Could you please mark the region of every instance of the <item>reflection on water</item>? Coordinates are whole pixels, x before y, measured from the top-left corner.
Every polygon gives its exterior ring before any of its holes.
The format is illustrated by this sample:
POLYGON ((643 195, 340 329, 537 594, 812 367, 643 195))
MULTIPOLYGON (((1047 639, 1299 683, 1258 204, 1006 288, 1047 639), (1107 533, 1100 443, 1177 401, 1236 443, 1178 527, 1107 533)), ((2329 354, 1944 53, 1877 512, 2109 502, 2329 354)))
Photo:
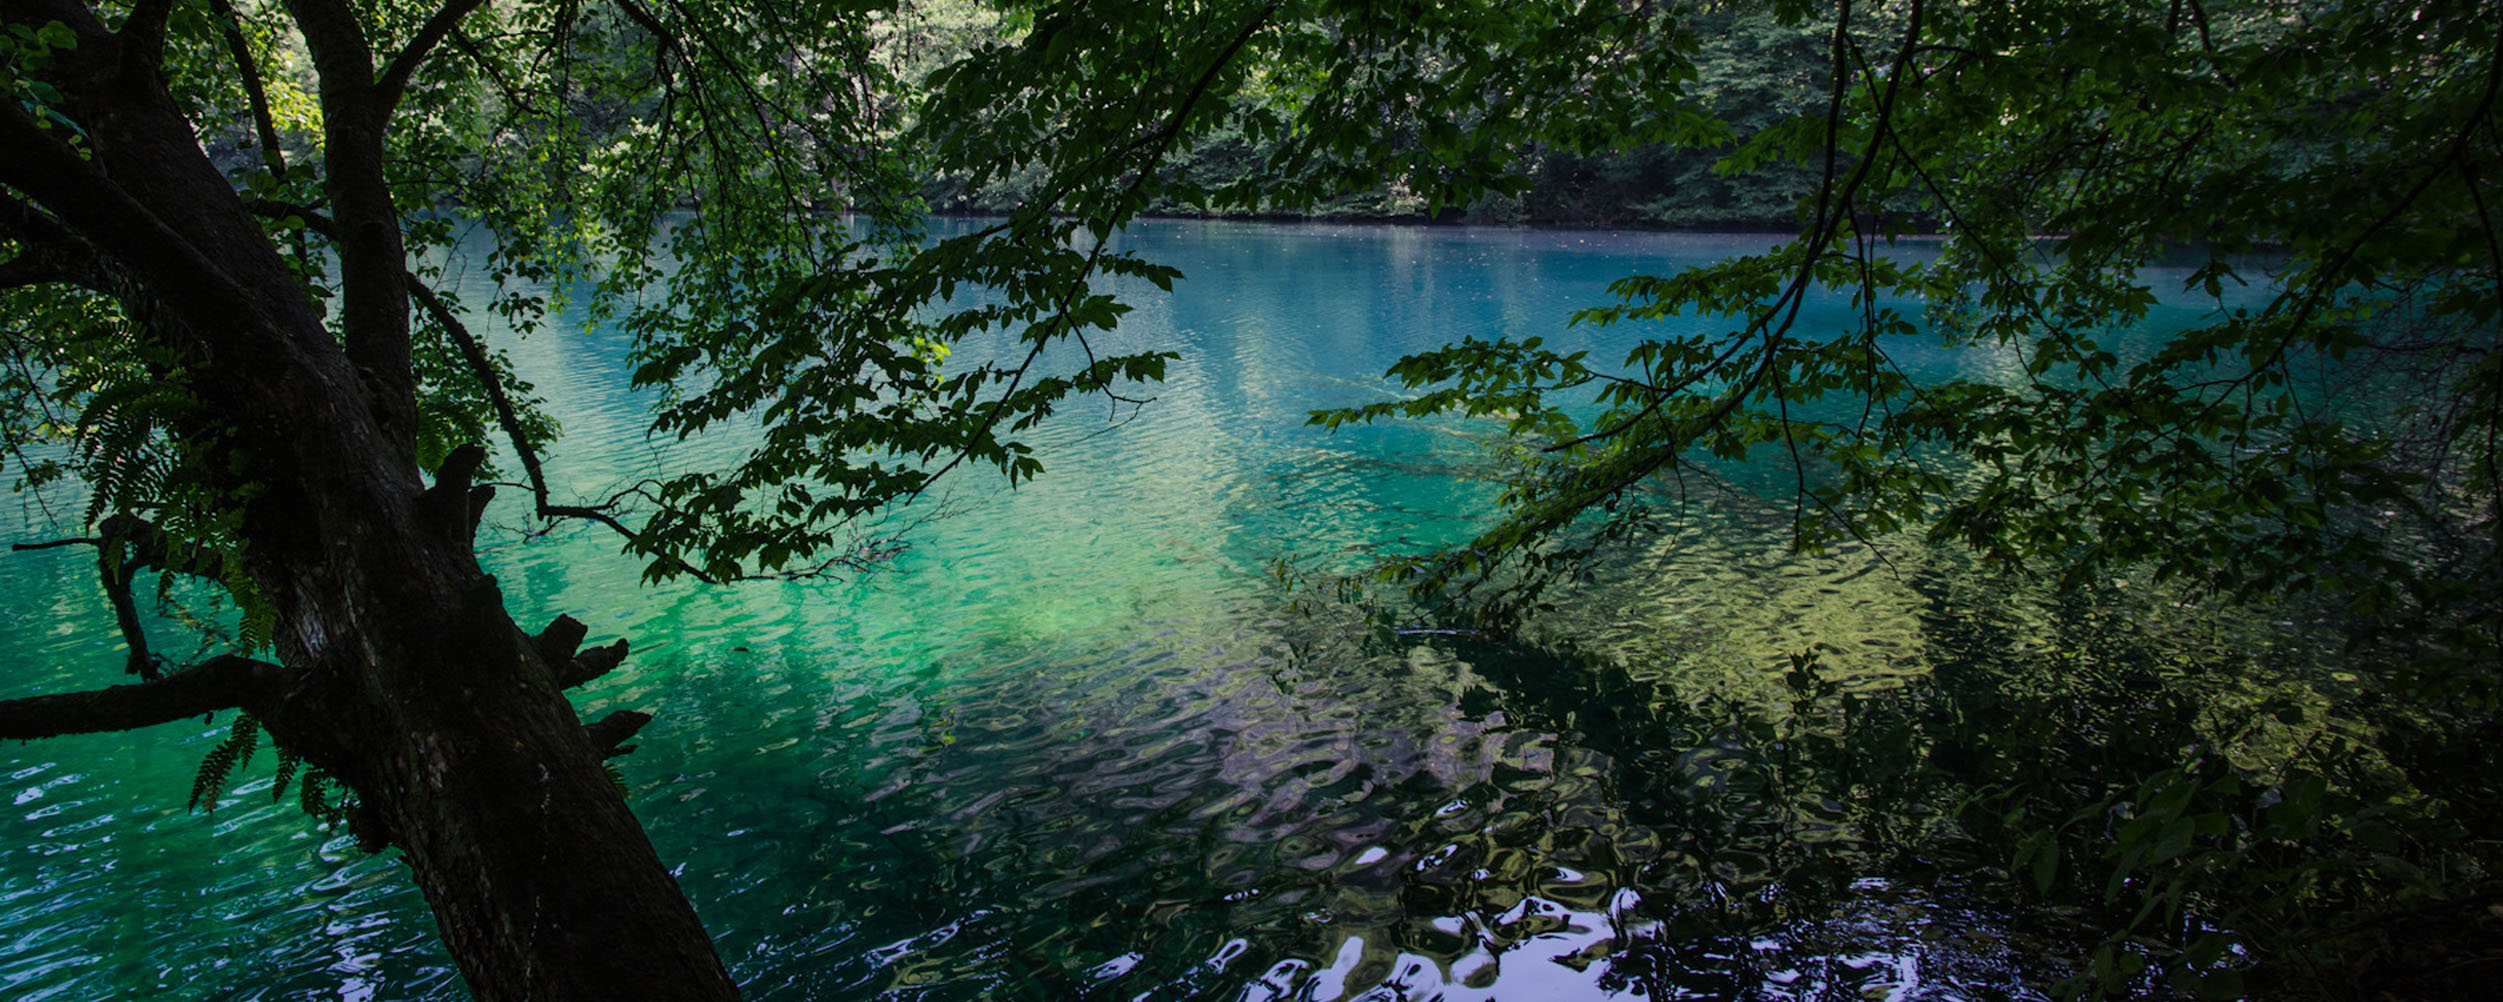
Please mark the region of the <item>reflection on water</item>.
MULTIPOLYGON (((2128 617, 2126 595, 2094 608, 2056 608, 1907 547, 1885 568, 1856 553, 1806 559, 1781 551, 1782 517, 1734 501, 1674 505, 1516 645, 1454 635, 1383 636, 1345 607, 1292 601, 1263 570, 1280 553, 1354 567, 1380 552, 1463 539, 1489 510, 1489 428, 1461 423, 1311 432, 1302 413, 1392 392, 1375 377, 1396 356, 1467 335, 1538 334, 1614 356, 1641 328, 1564 329, 1616 276, 1762 248, 1765 238, 1156 223, 1133 239, 1191 276, 1170 298, 1135 289, 1142 307, 1102 351, 1177 347, 1185 354, 1156 404, 1114 433, 1083 406, 1042 431, 1050 474, 1012 495, 969 480, 893 569, 862 582, 645 589, 607 538, 494 539, 485 555, 525 623, 567 612, 636 646, 633 660, 581 696, 592 713, 635 706, 658 716, 623 767, 636 808, 754 999, 1143 999, 2032 998, 2065 970, 2061 921, 2009 900, 1993 877, 2007 855, 1958 828, 1967 801, 2024 775, 2075 775, 2134 674, 2165 670, 2179 637, 2082 624, 2128 617)), ((182 811, 191 771, 223 720, 0 749, 12 809, 0 815, 0 978, 11 999, 93 999, 150 991, 217 999, 461 997, 422 903, 389 857, 364 857, 269 802, 265 770, 211 817, 182 811)), ((505 346, 565 422, 559 489, 590 494, 724 445, 646 443, 616 334, 554 329, 505 346)), ((74 555, 50 550, 0 560, 8 693, 102 684, 119 663, 108 614, 74 555)), ((2190 710, 2133 707, 2129 723, 2158 738, 2197 726, 2190 710)), ((21 505, 12 539, 60 532, 21 505)))

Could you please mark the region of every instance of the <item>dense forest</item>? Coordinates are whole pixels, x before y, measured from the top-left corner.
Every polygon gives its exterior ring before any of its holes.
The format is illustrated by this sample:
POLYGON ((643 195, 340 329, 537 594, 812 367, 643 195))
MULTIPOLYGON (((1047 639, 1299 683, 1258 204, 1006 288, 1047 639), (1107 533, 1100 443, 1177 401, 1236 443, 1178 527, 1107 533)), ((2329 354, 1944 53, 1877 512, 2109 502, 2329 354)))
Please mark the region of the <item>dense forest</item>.
MULTIPOLYGON (((1264 201, 1219 207, 1175 196, 1159 199, 1146 208, 1147 215, 1327 219, 1508 225, 1547 225, 1783 231, 1796 227, 1799 201, 1816 183, 1815 174, 1793 163, 1769 162, 1739 176, 1714 170, 1730 152, 1770 126, 1815 112, 1826 80, 1819 71, 1832 29, 1830 17, 1779 15, 1772 4, 1701 5, 1681 13, 1681 28, 1700 41, 1693 60, 1694 80, 1681 88, 1688 99, 1727 130, 1698 140, 1596 146, 1534 142, 1511 148, 1510 184, 1456 203, 1435 201, 1432 190, 1396 180, 1307 200, 1264 201)), ((925 4, 897 12, 891 50, 900 79, 922 80, 930 69, 999 36, 1002 19, 976 5, 925 4)), ((1254 138, 1229 121, 1168 156, 1164 168, 1184 184, 1212 192, 1246 181, 1257 186, 1285 145, 1285 137, 1263 133, 1254 138)), ((1006 212, 1037 197, 1046 181, 1042 172, 1031 169, 970 186, 961 172, 926 174, 919 193, 935 210, 980 213, 1006 212)), ((1413 148, 1423 137, 1392 131, 1381 138, 1413 148)))
MULTIPOLYGON (((404 861, 476 999, 736 998, 741 990, 620 789, 642 711, 586 719, 566 693, 618 672, 632 648, 568 615, 526 625, 478 554, 480 534, 588 525, 662 582, 789 582, 875 573, 900 543, 873 523, 958 478, 1082 477, 1030 441, 1076 404, 1145 407, 1177 356, 1161 347, 1100 353, 1135 306, 1114 291, 1190 280, 1116 235, 1149 217, 1306 218, 1780 232, 1772 250, 1620 280, 1574 323, 1643 332, 1625 358, 1598 358, 1511 330, 1409 355, 1387 373, 1398 395, 1311 414, 1314 433, 1460 416, 1503 428, 1500 509, 1463 544, 1287 586, 1339 601, 1384 636, 1462 635, 1529 644, 1602 556, 1660 528, 1662 491, 1767 457, 1782 476, 1747 488, 1797 553, 1940 553, 1966 570, 1938 589, 2025 589, 2048 609, 2049 664, 2093 692, 1975 685, 1898 720, 1838 697, 1813 648, 1789 664, 1800 710, 1952 734, 1912 756, 1961 793, 1923 808, 1996 896, 2060 918, 2070 997, 2465 997, 2503 961, 2503 770, 2503 247, 2493 217, 2503 193, 2503 5, 2231 0, 1592 2, 980 2, 9 0, 0 3, 0 469, 60 530, 21 549, 90 551, 120 651, 73 692, 6 691, 0 737, 28 740, 230 718, 190 795, 211 807, 264 745, 312 819, 404 861), (485 327, 529 333, 573 318, 626 336, 655 440, 738 430, 742 447, 587 500, 550 489, 560 428, 485 327), (2080 633, 2160 637, 2181 610, 2223 607, 2302 629, 2332 665, 2298 680, 2252 653, 2186 644, 2125 664, 2074 655, 2080 633), (144 613, 147 573, 214 592, 222 612, 191 660, 144 613), (1897 356, 1915 342, 2015 358, 1999 377, 1912 378, 1897 356), (2210 305, 2148 352, 2113 340, 2180 294, 2210 305), (455 250, 506 285, 483 300, 450 293, 455 250)), ((1544 719, 1615 713, 1604 674, 1578 689, 1524 677, 1544 719)), ((1954 635, 1976 651, 2034 646, 1977 626, 1954 635)))

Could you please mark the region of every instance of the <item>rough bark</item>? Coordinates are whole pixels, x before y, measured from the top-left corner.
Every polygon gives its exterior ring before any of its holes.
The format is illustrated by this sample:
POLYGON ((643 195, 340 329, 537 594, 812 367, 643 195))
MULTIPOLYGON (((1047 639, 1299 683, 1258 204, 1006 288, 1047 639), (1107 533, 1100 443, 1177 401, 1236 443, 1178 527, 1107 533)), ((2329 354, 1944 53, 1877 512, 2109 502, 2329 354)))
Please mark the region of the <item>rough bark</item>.
POLYGON ((202 153, 141 38, 126 48, 84 5, 53 0, 0 0, 0 21, 38 25, 57 19, 80 38, 46 70, 85 132, 77 149, 14 102, 0 102, 0 190, 76 234, 165 315, 149 331, 182 357, 203 423, 175 433, 232 474, 247 570, 276 609, 281 670, 214 663, 139 686, 0 704, 0 732, 30 714, 76 706, 104 726, 140 726, 193 713, 209 683, 247 677, 250 707, 277 740, 346 782, 409 864, 478 1000, 732 999, 737 995, 695 915, 600 764, 633 730, 624 721, 588 730, 558 688, 616 666, 622 644, 553 660, 515 624, 470 550, 478 497, 458 462, 429 488, 414 465, 407 304, 398 220, 384 184, 381 138, 390 111, 351 9, 336 0, 293 0, 322 81, 330 191, 345 295, 343 350, 230 185, 202 153))

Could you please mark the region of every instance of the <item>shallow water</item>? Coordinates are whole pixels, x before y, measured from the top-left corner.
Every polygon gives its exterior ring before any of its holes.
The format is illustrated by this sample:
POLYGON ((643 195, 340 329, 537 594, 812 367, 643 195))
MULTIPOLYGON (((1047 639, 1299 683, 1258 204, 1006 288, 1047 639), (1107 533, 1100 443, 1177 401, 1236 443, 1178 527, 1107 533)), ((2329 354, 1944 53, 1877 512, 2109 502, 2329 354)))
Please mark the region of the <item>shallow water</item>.
MULTIPOLYGON (((1739 497, 1663 498, 1654 530, 1617 550, 1523 646, 1448 634, 1383 637, 1354 612, 1280 586, 1272 558, 1337 569, 1463 537, 1489 512, 1494 425, 1453 422, 1314 432, 1303 413, 1393 393, 1378 375, 1397 356, 1468 336, 1539 334, 1616 358, 1641 329, 1565 327, 1616 276, 1764 249, 1770 237, 1153 222, 1129 239, 1189 275, 1172 296, 1134 289, 1138 309, 1098 352, 1154 347, 1183 353, 1153 405, 1116 423, 1098 402, 1069 407, 1037 437, 1048 473, 1013 494, 967 476, 893 566, 859 581, 641 587, 638 565, 599 534, 488 535, 484 557, 524 624, 566 613, 635 646, 626 668, 580 694, 591 715, 630 706, 657 716, 621 768, 640 814, 752 999, 1148 998, 1153 999, 2037 998, 2065 970, 2060 922, 2011 902, 1990 878, 2005 851, 1961 838, 1952 815, 2014 701, 2055 748, 2078 694, 2145 668, 2147 646, 2079 624, 2091 618, 1993 587, 1934 554, 1790 556, 1778 544, 1785 514, 1739 497)), ((212 816, 183 810, 195 766, 228 724, 225 719, 0 748, 0 994, 10 998, 423 999, 463 997, 422 902, 390 856, 366 857, 270 799, 267 751, 212 816)), ((712 449, 647 442, 617 334, 558 328, 503 343, 565 424, 553 461, 560 488, 590 495, 712 449)), ((118 682, 119 645, 84 554, 58 549, 0 558, 0 656, 9 695, 118 682)), ((2009 359, 1903 345, 1907 365, 1985 373, 2009 359)), ((14 540, 73 534, 21 499, 5 525, 14 540)))

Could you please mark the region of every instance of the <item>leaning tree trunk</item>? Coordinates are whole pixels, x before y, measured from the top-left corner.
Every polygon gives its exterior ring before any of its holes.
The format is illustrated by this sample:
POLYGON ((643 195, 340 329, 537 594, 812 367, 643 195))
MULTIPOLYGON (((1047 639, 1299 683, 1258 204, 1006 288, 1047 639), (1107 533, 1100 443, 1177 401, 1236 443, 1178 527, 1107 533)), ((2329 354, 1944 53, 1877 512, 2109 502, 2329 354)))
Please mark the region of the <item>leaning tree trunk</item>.
POLYGON ((44 68, 76 133, 39 120, 15 98, 0 104, 0 234, 17 243, 20 261, 72 261, 60 274, 120 299, 160 350, 180 361, 168 377, 193 397, 194 413, 175 433, 240 508, 235 532, 253 582, 276 610, 281 665, 212 671, 94 693, 0 704, 12 726, 64 732, 61 713, 112 704, 81 726, 89 731, 176 718, 166 706, 220 684, 282 744, 346 782, 359 798, 359 834, 400 847, 474 995, 485 1002, 735 999, 736 992, 692 909, 608 777, 601 760, 638 720, 586 729, 560 691, 622 658, 623 645, 574 656, 582 631, 568 619, 535 638, 516 627, 469 539, 488 491, 469 484, 481 452, 460 450, 427 488, 415 466, 408 319, 399 223, 383 174, 382 133, 418 45, 378 75, 350 7, 335 0, 290 0, 322 78, 327 185, 344 303, 335 335, 244 202, 207 158, 159 73, 168 4, 138 4, 119 33, 105 28, 85 5, 64 0, 0 0, 0 20, 11 26, 62 23, 79 37, 44 68))
POLYGON ((350 782, 361 800, 360 835, 384 837, 403 850, 475 995, 482 1000, 718 999, 736 996, 708 938, 606 774, 602 748, 558 692, 568 666, 569 640, 545 653, 507 617, 493 580, 479 572, 467 549, 467 483, 455 474, 415 497, 308 497, 327 560, 269 567, 263 575, 296 586, 280 622, 311 670, 305 691, 263 709, 270 732, 350 782))

